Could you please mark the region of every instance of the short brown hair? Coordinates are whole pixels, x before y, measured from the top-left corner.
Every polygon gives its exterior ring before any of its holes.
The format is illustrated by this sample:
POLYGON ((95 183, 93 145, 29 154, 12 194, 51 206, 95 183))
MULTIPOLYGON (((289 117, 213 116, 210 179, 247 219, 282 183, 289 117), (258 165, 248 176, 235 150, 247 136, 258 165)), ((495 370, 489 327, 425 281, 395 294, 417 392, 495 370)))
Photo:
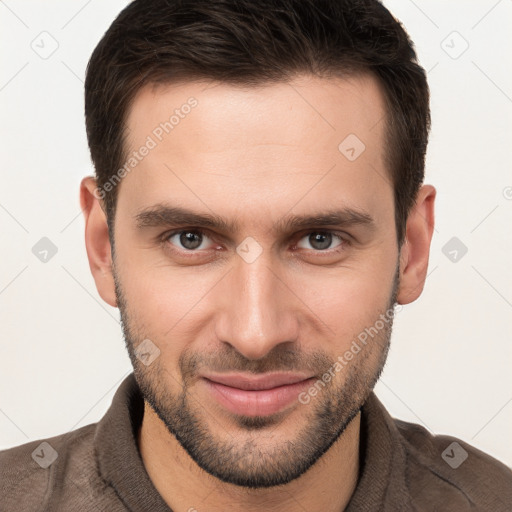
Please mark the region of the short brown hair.
MULTIPOLYGON (((85 111, 87 135, 98 186, 101 190, 125 160, 125 124, 128 111, 137 92, 146 84, 200 79, 213 80, 246 86, 287 80, 298 74, 325 76, 368 72, 377 78, 383 90, 387 106, 386 127, 386 162, 394 187, 396 231, 399 244, 403 242, 407 217, 424 178, 425 156, 430 126, 429 91, 424 70, 418 63, 413 44, 402 26, 378 0, 134 0, 118 15, 95 49, 88 64, 85 85, 85 111)), ((116 203, 117 186, 103 197, 111 231, 116 203)))

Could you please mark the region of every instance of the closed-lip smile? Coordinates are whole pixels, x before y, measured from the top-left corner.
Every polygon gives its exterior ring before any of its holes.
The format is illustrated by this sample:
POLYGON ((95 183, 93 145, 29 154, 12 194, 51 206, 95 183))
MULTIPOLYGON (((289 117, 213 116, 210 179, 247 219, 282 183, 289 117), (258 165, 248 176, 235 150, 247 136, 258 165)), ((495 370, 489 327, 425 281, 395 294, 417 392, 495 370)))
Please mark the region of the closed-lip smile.
POLYGON ((237 373, 221 374, 201 374, 202 379, 213 398, 224 408, 235 414, 249 416, 262 416, 276 413, 297 400, 299 393, 306 387, 311 384, 313 377, 309 374, 293 372, 276 372, 259 375, 237 373))

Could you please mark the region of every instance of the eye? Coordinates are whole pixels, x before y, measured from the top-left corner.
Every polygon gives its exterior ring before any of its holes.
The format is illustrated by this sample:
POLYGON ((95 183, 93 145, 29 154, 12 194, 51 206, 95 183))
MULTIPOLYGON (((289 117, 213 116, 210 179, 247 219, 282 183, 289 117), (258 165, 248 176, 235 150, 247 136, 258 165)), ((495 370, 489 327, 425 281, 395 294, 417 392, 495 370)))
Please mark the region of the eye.
POLYGON ((317 251, 325 251, 329 249, 342 249, 348 241, 343 237, 339 234, 333 232, 327 231, 314 231, 316 232, 311 232, 304 236, 301 240, 305 239, 312 247, 305 247, 300 245, 301 242, 296 246, 300 248, 311 249, 317 251), (332 248, 333 238, 339 239, 339 243, 332 248))
MULTIPOLYGON (((207 250, 213 246, 217 247, 214 241, 202 229, 184 229, 164 234, 161 240, 174 251, 183 254, 192 254, 207 250)), ((344 250, 349 243, 348 237, 343 234, 329 231, 312 231, 303 236, 295 247, 303 249, 311 250, 318 253, 324 252, 330 254, 344 250), (336 246, 332 244, 337 242, 336 246)))
POLYGON ((179 250, 190 251, 194 251, 209 248, 203 246, 203 242, 210 239, 203 231, 190 229, 188 230, 182 230, 167 234, 164 238, 164 240, 172 245, 177 246, 179 250))

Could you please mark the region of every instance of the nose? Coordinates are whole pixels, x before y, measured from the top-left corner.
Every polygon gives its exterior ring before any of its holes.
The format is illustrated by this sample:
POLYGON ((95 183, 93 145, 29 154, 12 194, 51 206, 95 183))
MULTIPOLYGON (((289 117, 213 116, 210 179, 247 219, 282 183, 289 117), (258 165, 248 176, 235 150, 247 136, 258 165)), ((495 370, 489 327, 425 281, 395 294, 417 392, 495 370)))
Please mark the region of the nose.
POLYGON ((256 360, 265 357, 277 344, 297 342, 298 337, 299 313, 297 309, 299 302, 287 285, 286 279, 279 270, 280 266, 272 263, 271 258, 262 253, 257 260, 249 263, 240 258, 235 261, 233 269, 229 272, 218 291, 220 309, 217 313, 215 331, 219 341, 230 344, 240 353, 247 358, 256 360))

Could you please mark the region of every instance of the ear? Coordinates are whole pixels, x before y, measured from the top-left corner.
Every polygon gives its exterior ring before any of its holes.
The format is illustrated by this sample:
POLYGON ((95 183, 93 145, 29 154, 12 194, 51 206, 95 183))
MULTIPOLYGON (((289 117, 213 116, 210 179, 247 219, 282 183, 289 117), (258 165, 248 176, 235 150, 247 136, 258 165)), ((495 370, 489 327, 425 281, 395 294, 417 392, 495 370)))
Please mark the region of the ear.
POLYGON ((92 175, 83 179, 80 186, 80 202, 85 221, 85 241, 87 254, 92 275, 95 281, 98 292, 104 301, 113 307, 117 307, 114 280, 112 270, 112 256, 108 230, 107 218, 103 209, 103 202, 101 198, 101 192, 97 187, 96 181, 92 175))
POLYGON ((400 283, 397 298, 398 304, 407 304, 412 302, 420 296, 423 290, 427 272, 430 247, 434 226, 434 206, 436 191, 432 185, 423 185, 420 189, 414 206, 409 214, 406 225, 406 236, 400 251, 400 283))

